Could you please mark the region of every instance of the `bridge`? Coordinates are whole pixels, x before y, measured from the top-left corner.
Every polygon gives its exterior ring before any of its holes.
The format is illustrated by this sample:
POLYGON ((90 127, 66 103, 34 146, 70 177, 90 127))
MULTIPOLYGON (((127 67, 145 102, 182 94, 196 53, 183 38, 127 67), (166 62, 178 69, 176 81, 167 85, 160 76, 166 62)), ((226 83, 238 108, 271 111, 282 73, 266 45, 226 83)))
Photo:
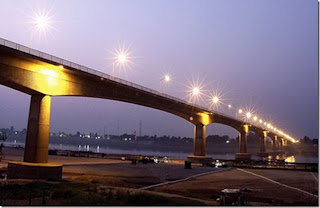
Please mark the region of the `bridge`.
MULTIPOLYGON (((218 123, 226 125, 236 129, 239 133, 239 150, 236 154, 236 159, 241 160, 246 160, 250 159, 250 155, 247 151, 247 133, 250 131, 255 132, 260 138, 260 155, 267 155, 266 148, 266 141, 267 137, 271 138, 273 152, 276 152, 280 146, 285 145, 289 142, 296 142, 293 138, 278 130, 271 129, 265 125, 238 119, 177 98, 103 73, 42 52, 4 39, 0 39, 0 84, 22 92, 31 95, 31 99, 24 156, 24 162, 12 162, 8 164, 9 173, 15 177, 26 177, 26 174, 18 175, 19 172, 37 171, 40 166, 49 169, 55 167, 57 172, 51 171, 54 174, 61 174, 63 168, 58 165, 48 164, 48 157, 49 136, 50 118, 51 96, 75 96, 101 98, 131 103, 156 109, 167 112, 182 118, 194 125, 194 146, 193 155, 188 156, 189 160, 202 161, 210 159, 206 156, 205 145, 205 136, 206 126, 213 123, 218 123)), ((49 172, 44 171, 45 175, 50 175, 49 172)))

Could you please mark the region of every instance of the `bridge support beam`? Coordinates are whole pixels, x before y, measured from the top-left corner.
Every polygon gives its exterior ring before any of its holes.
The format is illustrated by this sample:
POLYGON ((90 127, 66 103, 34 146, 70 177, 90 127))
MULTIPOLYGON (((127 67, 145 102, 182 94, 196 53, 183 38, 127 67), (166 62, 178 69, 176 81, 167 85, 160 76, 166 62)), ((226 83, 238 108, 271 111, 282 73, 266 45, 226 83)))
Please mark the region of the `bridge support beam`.
POLYGON ((278 138, 279 143, 278 147, 278 151, 280 154, 284 154, 285 152, 283 146, 284 148, 284 139, 279 137, 278 138))
POLYGON ((48 161, 49 132, 50 122, 50 118, 51 98, 50 96, 40 95, 35 95, 31 97, 31 101, 29 115, 26 140, 24 156, 24 162, 39 163, 47 163, 48 161))
POLYGON ((277 144, 278 140, 277 142, 277 136, 273 136, 275 137, 272 137, 272 152, 275 153, 277 152, 277 144))
POLYGON ((242 131, 240 131, 239 136, 239 153, 236 153, 235 158, 237 160, 250 160, 251 156, 248 152, 247 154, 247 134, 249 131, 249 127, 248 125, 244 125, 242 131))
POLYGON ((205 156, 205 143, 206 145, 205 136, 205 126, 201 124, 197 124, 199 125, 195 125, 194 130, 194 155, 197 156, 205 156))
POLYGON ((267 135, 267 131, 263 131, 263 134, 258 136, 260 137, 260 152, 257 154, 261 157, 267 157, 268 155, 268 153, 266 151, 266 143, 267 135))
POLYGON ((62 179, 62 165, 56 164, 52 164, 48 163, 49 132, 50 123, 50 119, 51 97, 46 95, 32 95, 31 98, 29 115, 28 122, 27 133, 25 145, 24 158, 24 162, 9 162, 8 167, 8 178, 20 178, 43 179, 53 178, 56 179, 62 179))
POLYGON ((205 126, 202 124, 196 124, 194 128, 194 148, 193 155, 189 156, 187 158, 193 162, 207 163, 212 161, 212 158, 210 157, 205 156, 206 154, 205 149, 206 145, 205 134, 205 126))
POLYGON ((283 146, 287 146, 288 145, 287 140, 283 139, 282 140, 283 146))

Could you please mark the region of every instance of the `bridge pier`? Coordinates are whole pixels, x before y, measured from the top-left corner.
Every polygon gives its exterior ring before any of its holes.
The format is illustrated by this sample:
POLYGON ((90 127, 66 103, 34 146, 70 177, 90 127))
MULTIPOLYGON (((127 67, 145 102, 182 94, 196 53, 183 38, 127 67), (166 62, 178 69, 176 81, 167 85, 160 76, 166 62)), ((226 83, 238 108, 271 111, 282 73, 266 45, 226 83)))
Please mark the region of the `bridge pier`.
POLYGON ((275 137, 272 137, 272 153, 276 153, 277 151, 277 136, 273 136, 275 137))
POLYGON ((263 134, 259 135, 260 139, 260 152, 257 154, 261 157, 267 157, 268 155, 268 153, 266 151, 266 145, 267 131, 263 131, 263 134))
POLYGON ((284 154, 285 152, 283 146, 284 148, 284 139, 282 138, 278 138, 279 142, 278 151, 280 154, 284 154))
POLYGON ((282 138, 282 146, 287 146, 288 144, 287 145, 287 140, 286 140, 282 138))
POLYGON ((196 124, 194 128, 194 148, 193 155, 188 156, 188 159, 192 162, 197 162, 204 163, 211 162, 213 158, 205 156, 206 154, 205 149, 206 145, 205 134, 205 126, 202 124, 196 124))
POLYGON ((283 139, 281 138, 279 138, 279 148, 277 148, 281 151, 282 151, 283 143, 283 139))
POLYGON ((250 160, 251 156, 248 152, 247 154, 247 134, 249 130, 249 126, 248 125, 244 125, 242 131, 240 131, 239 136, 239 153, 236 153, 235 158, 237 160, 250 160))
POLYGON ((43 95, 34 95, 31 97, 31 101, 29 115, 27 131, 24 156, 24 162, 41 163, 48 163, 48 153, 49 135, 50 119, 51 97, 43 95))
POLYGON ((62 165, 56 164, 48 163, 49 132, 50 123, 50 119, 51 97, 47 95, 41 95, 32 95, 31 98, 29 115, 28 122, 26 141, 25 143, 24 160, 23 162, 8 162, 8 178, 18 178, 41 179, 49 179, 47 178, 62 179, 62 165))

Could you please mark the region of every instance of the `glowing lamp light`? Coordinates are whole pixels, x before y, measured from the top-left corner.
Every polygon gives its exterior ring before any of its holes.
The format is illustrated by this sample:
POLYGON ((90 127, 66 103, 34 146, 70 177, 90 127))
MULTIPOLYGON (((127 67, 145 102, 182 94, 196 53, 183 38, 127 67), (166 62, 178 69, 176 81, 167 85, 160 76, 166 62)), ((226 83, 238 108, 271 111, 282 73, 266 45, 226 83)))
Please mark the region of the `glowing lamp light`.
POLYGON ((269 124, 268 122, 267 127, 270 128, 271 126, 270 122, 269 124))
POLYGON ((252 114, 249 112, 247 112, 246 115, 247 118, 251 118, 252 114))
POLYGON ((239 109, 238 112, 240 114, 243 112, 242 109, 239 109))
POLYGON ((231 108, 233 106, 230 104, 229 103, 228 108, 231 108))
POLYGON ((262 123, 264 121, 261 119, 259 119, 259 123, 262 123))
POLYGON ((126 62, 127 58, 128 57, 124 54, 119 54, 118 56, 118 60, 121 64, 122 63, 126 62))
POLYGON ((41 15, 40 17, 39 15, 35 21, 35 27, 39 29, 43 30, 47 28, 49 24, 49 21, 47 16, 41 15))
POLYGON ((257 121, 258 117, 257 119, 257 116, 255 116, 253 117, 254 121, 257 121))
POLYGON ((200 89, 198 87, 194 87, 193 90, 193 95, 198 95, 200 93, 200 89))
POLYGON ((219 102, 219 98, 216 96, 215 96, 212 98, 212 102, 216 104, 219 102))
POLYGON ((41 73, 48 76, 56 78, 58 77, 58 73, 55 71, 48 69, 41 69, 40 72, 41 73))
POLYGON ((133 51, 131 48, 131 44, 128 46, 127 47, 124 43, 122 46, 119 42, 118 46, 111 51, 109 51, 112 55, 111 60, 112 58, 112 64, 111 62, 112 68, 112 74, 116 72, 114 71, 117 70, 117 73, 126 73, 128 69, 131 70, 131 65, 134 64, 133 59, 136 58, 132 56, 133 51))
POLYGON ((170 75, 165 75, 164 78, 165 83, 166 82, 170 82, 171 79, 170 75))

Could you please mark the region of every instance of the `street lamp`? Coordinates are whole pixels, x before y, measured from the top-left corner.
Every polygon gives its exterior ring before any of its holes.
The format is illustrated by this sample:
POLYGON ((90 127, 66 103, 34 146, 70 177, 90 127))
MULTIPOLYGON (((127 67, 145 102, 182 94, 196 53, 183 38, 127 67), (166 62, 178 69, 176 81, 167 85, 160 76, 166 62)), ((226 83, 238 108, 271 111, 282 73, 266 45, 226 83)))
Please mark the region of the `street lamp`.
POLYGON ((53 21, 52 20, 53 15, 50 15, 50 11, 40 10, 38 11, 34 11, 33 15, 31 18, 31 29, 30 44, 30 48, 32 48, 32 44, 34 33, 37 32, 39 36, 44 35, 50 28, 54 28, 52 25, 53 21))
POLYGON ((219 98, 216 96, 215 95, 212 99, 212 101, 215 105, 216 104, 219 102, 219 98))
POLYGON ((114 50, 112 51, 108 51, 114 56, 110 59, 114 60, 112 62, 112 76, 114 73, 115 69, 119 68, 121 70, 119 71, 124 70, 125 73, 126 71, 126 69, 131 69, 131 66, 129 65, 133 64, 132 58, 133 59, 134 57, 132 56, 133 50, 131 50, 131 43, 128 47, 124 44, 121 46, 119 43, 118 48, 114 48, 114 50))
POLYGON ((169 74, 166 74, 164 77, 164 81, 168 83, 169 82, 171 81, 171 78, 169 74))
POLYGON ((192 91, 194 96, 195 96, 199 95, 200 91, 199 87, 194 87, 192 91))

